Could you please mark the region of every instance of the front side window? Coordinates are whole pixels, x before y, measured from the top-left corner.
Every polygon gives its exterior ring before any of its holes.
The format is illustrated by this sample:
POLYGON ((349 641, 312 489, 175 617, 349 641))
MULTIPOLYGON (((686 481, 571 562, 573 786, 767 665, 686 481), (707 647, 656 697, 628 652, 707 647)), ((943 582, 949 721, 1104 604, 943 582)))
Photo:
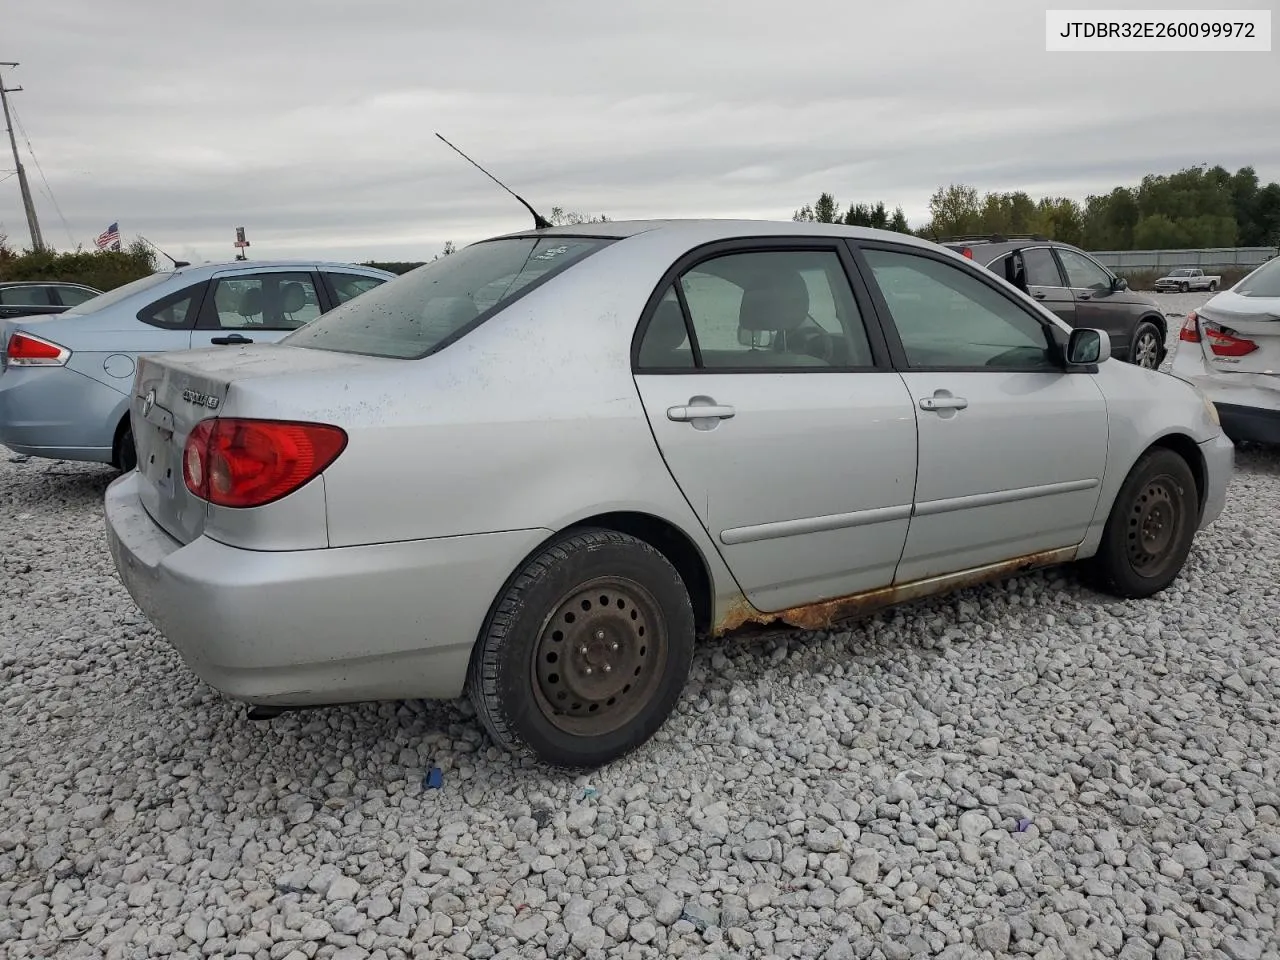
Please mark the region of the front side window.
POLYGON ((1029 369, 1050 368, 1054 366, 1043 327, 1033 316, 963 269, 926 256, 905 252, 868 249, 863 252, 887 305, 911 368, 957 368, 1010 367, 1029 369))
MULTIPOLYGON (((863 322, 838 255, 832 251, 790 250, 735 253, 709 259, 686 271, 677 282, 687 307, 701 365, 708 369, 833 368, 870 367, 874 363, 863 322)), ((694 367, 695 359, 684 332, 684 317, 673 285, 665 293, 642 338, 638 361, 642 369, 694 367)))
POLYGON ((423 266, 348 301, 281 340, 288 345, 400 359, 422 358, 449 343, 540 284, 562 273, 613 241, 608 239, 568 236, 506 238, 474 244, 423 266))
POLYGON ((282 273, 221 277, 214 281, 213 302, 218 328, 229 330, 256 329, 265 330, 294 330, 319 317, 321 313, 311 273, 282 273))
POLYGON ((1028 286, 1063 287, 1063 282, 1058 267, 1050 250, 1046 248, 1034 248, 1023 251, 1023 256, 1028 286))
POLYGON ((1111 275, 1093 260, 1075 251, 1059 248, 1057 252, 1060 257, 1071 287, 1081 289, 1108 290, 1111 286, 1111 275))

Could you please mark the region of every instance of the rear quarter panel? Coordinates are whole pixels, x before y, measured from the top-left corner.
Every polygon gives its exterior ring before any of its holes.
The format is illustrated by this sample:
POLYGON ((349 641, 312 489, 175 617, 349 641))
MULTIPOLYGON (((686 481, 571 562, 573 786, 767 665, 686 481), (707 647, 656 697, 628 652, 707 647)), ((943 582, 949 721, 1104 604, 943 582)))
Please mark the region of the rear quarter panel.
POLYGON ((732 581, 657 450, 631 373, 629 348, 641 310, 665 268, 691 245, 655 234, 642 234, 612 244, 520 300, 435 356, 426 359, 351 365, 347 371, 238 382, 229 394, 224 415, 290 416, 340 424, 350 433, 348 447, 324 475, 331 547, 536 528, 558 530, 598 513, 633 510, 662 518, 684 531, 700 550, 718 587, 732 593, 732 581))

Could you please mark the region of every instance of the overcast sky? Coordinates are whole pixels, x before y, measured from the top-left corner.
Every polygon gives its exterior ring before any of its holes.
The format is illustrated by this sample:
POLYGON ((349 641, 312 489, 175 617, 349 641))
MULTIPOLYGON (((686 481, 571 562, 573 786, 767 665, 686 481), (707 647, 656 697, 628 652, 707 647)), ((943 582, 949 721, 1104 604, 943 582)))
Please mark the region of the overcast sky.
MULTIPOLYGON (((944 182, 1078 197, 1191 164, 1254 165, 1263 180, 1280 180, 1280 124, 1276 123, 1280 53, 1078 54, 1045 52, 1045 7, 1073 7, 1025 0, 786 0, 650 0, 612 3, 589 0, 425 2, 421 0, 273 0, 256 3, 187 4, 142 0, 15 0, 6 8, 0 58, 22 62, 5 80, 26 90, 11 97, 44 176, 19 138, 46 241, 62 249, 85 244, 116 219, 127 242, 139 233, 187 260, 228 258, 236 226, 246 226, 253 258, 319 255, 341 259, 429 259, 448 239, 460 244, 530 225, 523 210, 432 136, 437 129, 546 213, 553 205, 612 217, 737 216, 784 219, 825 188, 842 201, 901 203, 914 226, 926 219, 929 195, 944 182)), ((29 241, 15 176, 0 180, 0 230, 22 246, 29 241)), ((0 155, 0 179, 13 170, 8 153, 0 155)), ((1251 6, 1196 0, 1200 8, 1251 6)))

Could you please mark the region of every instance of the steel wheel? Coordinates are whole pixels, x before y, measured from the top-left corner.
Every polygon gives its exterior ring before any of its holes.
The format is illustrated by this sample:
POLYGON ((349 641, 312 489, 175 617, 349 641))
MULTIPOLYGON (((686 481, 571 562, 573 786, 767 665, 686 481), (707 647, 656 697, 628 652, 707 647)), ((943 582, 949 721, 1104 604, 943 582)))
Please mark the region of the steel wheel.
POLYGON ((663 618, 652 594, 636 581, 615 577, 600 577, 582 585, 564 598, 544 624, 535 649, 532 678, 538 704, 545 718, 560 730, 575 735, 598 735, 612 732, 631 723, 650 700, 663 675, 667 656, 667 637, 663 618))
POLYGON ((1184 512, 1181 502, 1182 494, 1169 477, 1158 477, 1149 482, 1133 504, 1129 520, 1127 540, 1127 551, 1130 563, 1135 573, 1143 577, 1156 577, 1170 559, 1170 547, 1179 540, 1181 520, 1184 512))
POLYGON ((495 744, 513 752, 527 752, 554 766, 582 769, 609 763, 645 743, 660 728, 676 705, 690 668, 697 630, 689 588, 670 560, 653 545, 617 530, 581 527, 562 534, 525 561, 500 592, 479 637, 468 672, 468 690, 478 716, 495 744))
POLYGON ((1149 597, 1164 589, 1177 578, 1188 556, 1199 518, 1198 488, 1188 462, 1178 453, 1168 448, 1154 447, 1143 454, 1131 470, 1114 500, 1097 553, 1087 561, 1099 586, 1112 595, 1127 598, 1149 597))
POLYGON ((1148 329, 1141 332, 1135 342, 1133 352, 1133 362, 1137 365, 1146 369, 1157 369, 1160 362, 1160 339, 1154 330, 1148 329))

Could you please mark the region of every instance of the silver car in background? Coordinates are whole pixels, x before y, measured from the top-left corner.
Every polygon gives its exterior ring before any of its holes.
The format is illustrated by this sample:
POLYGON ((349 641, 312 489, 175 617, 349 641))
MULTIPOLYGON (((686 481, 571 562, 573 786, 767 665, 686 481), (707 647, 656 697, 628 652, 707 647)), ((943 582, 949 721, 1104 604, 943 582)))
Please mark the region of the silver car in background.
POLYGON ((1280 257, 1266 262, 1227 290, 1219 293, 1187 316, 1176 343, 1170 373, 1190 383, 1207 395, 1219 410, 1224 430, 1234 440, 1280 444, 1280 257))
POLYGON ((77 304, 56 315, 0 319, 0 442, 21 454, 60 459, 106 462, 128 470, 134 465, 134 447, 128 414, 130 389, 139 355, 203 346, 275 341, 336 305, 391 279, 396 275, 367 267, 312 261, 235 261, 182 267, 173 271, 156 273, 77 304))
POLYGON ((1110 359, 1106 332, 1073 328, 991 272, 942 247, 902 234, 810 223, 682 221, 591 224, 526 232, 474 244, 372 291, 273 344, 143 357, 131 391, 140 465, 106 491, 107 539, 129 593, 201 678, 233 698, 276 708, 375 699, 471 697, 492 740, 559 765, 591 768, 643 744, 664 723, 687 679, 695 638, 758 623, 820 628, 879 607, 1047 565, 1085 559, 1098 586, 1119 597, 1150 597, 1178 577, 1196 531, 1222 513, 1234 454, 1210 404, 1179 379, 1110 359))

